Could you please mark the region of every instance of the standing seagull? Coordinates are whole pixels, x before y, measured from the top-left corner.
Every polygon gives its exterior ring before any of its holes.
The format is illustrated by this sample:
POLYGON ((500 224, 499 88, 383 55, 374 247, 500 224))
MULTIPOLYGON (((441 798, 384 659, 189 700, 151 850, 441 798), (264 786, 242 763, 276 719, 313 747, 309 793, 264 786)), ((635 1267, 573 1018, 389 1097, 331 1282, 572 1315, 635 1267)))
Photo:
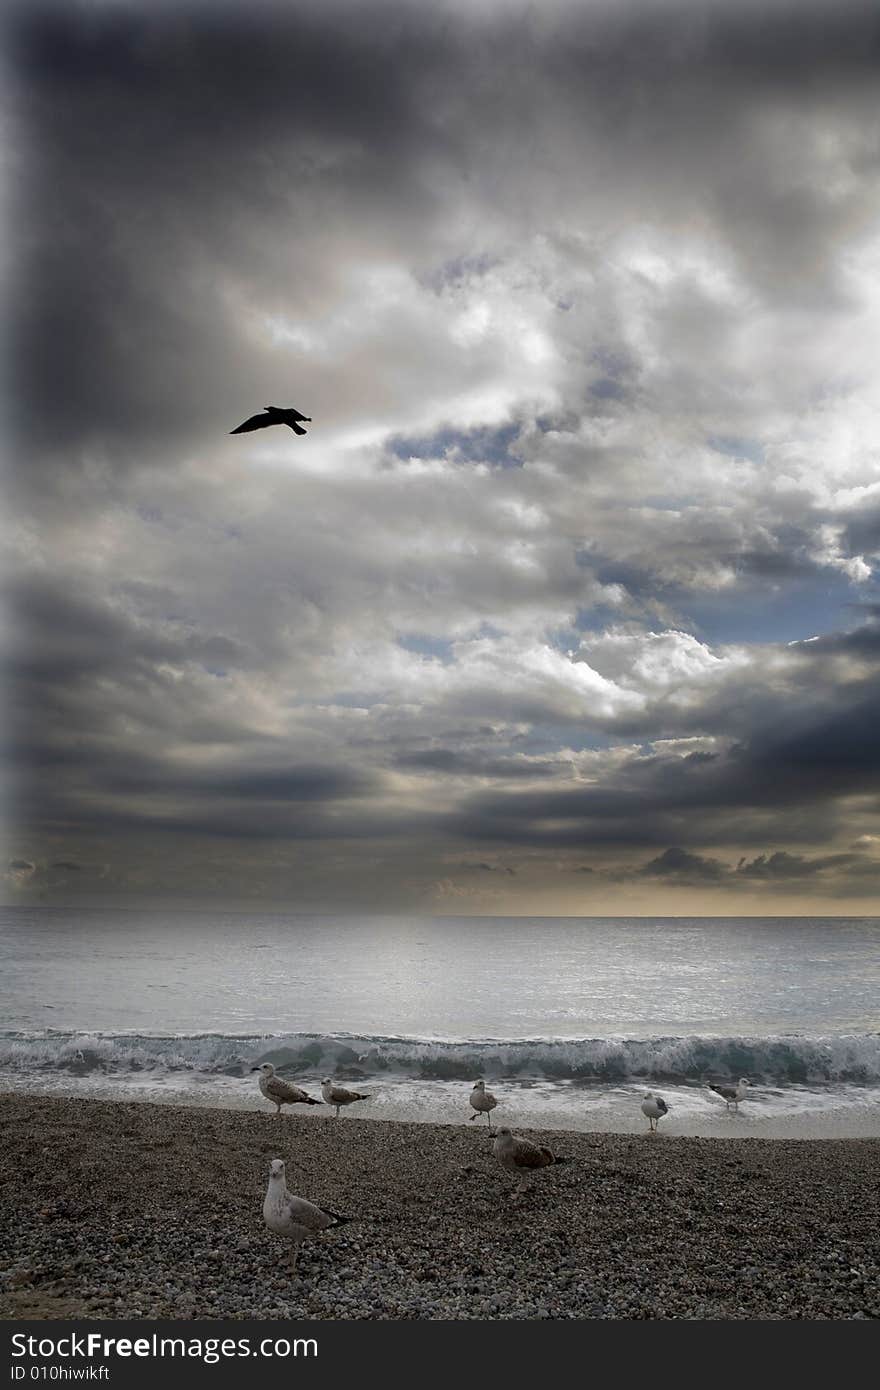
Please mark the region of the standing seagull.
POLYGON ((286 1186, 284 1161, 274 1158, 269 1164, 269 1182, 263 1205, 263 1218, 269 1230, 290 1240, 292 1244, 291 1270, 295 1269, 299 1244, 305 1239, 327 1228, 343 1224, 353 1219, 321 1208, 304 1199, 291 1194, 286 1186))
POLYGON ((491 1121, 489 1112, 496 1107, 498 1103, 496 1098, 493 1094, 486 1091, 484 1081, 480 1080, 475 1082, 470 1097, 470 1104, 475 1112, 469 1118, 473 1121, 482 1113, 486 1114, 490 1135, 491 1133, 491 1121))
POLYGON ((287 424, 297 435, 304 435, 308 433, 300 426, 299 421, 311 422, 311 417, 306 417, 294 408, 281 408, 274 406, 266 406, 263 413, 252 416, 229 433, 236 434, 254 431, 268 426, 287 424))
POLYGON ((339 1117, 340 1107, 345 1106, 357 1101, 369 1098, 369 1093, 359 1093, 334 1084, 331 1078, 325 1078, 322 1084, 322 1095, 326 1104, 336 1106, 336 1117, 339 1117))
POLYGON ((740 1078, 735 1088, 734 1087, 710 1084, 709 1089, 718 1094, 725 1101, 728 1111, 732 1103, 737 1111, 739 1102, 745 1098, 750 1083, 747 1078, 740 1078))
POLYGON ((321 1103, 300 1088, 275 1075, 275 1067, 269 1063, 251 1069, 261 1073, 258 1084, 262 1094, 277 1106, 276 1116, 280 1116, 282 1105, 304 1104, 313 1105, 321 1103))
POLYGON ((649 1132, 656 1132, 659 1119, 668 1113, 668 1105, 661 1096, 655 1096, 653 1092, 649 1091, 645 1095, 641 1105, 641 1111, 649 1120, 649 1132))
POLYGON ((556 1157, 550 1149, 519 1137, 513 1136, 509 1128, 504 1127, 499 1130, 493 1145, 493 1153, 507 1171, 519 1176, 519 1184, 514 1195, 524 1193, 529 1185, 529 1171, 565 1161, 556 1157))

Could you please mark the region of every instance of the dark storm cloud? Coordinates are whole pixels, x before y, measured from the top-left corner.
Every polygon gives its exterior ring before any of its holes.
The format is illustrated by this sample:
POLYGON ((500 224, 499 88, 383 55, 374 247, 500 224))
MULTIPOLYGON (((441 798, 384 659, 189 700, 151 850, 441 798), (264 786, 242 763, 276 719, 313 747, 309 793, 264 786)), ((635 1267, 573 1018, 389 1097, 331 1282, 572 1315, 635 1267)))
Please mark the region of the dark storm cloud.
MULTIPOLYGON (((819 874, 830 869, 851 869, 864 861, 856 854, 841 854, 818 857, 811 859, 781 851, 766 855, 761 855, 750 861, 743 860, 737 865, 736 872, 744 877, 763 879, 801 879, 819 874)), ((875 874, 878 866, 873 866, 875 874)))
POLYGON ((692 853, 677 847, 669 847, 660 855, 637 868, 613 868, 606 871, 608 876, 619 881, 633 881, 641 877, 660 879, 684 888, 722 887, 729 891, 750 890, 758 884, 771 892, 784 893, 821 882, 823 891, 834 897, 856 896, 870 892, 880 885, 880 861, 861 854, 847 853, 811 857, 782 851, 769 852, 748 860, 743 856, 735 866, 713 858, 692 853))
MULTIPOLYGON (((537 227, 548 174, 578 169, 578 141, 586 136, 586 158, 632 198, 647 178, 647 198, 669 202, 706 184, 699 199, 765 286, 821 289, 835 224, 853 211, 808 184, 773 196, 772 169, 752 140, 748 116, 755 102, 832 103, 851 113, 874 88, 880 22, 873 6, 778 6, 762 13, 682 6, 550 7, 545 19, 512 23, 504 4, 477 14, 396 6, 319 5, 185 8, 36 4, 13 9, 11 47, 23 183, 18 204, 19 273, 12 303, 23 442, 64 449, 116 439, 116 467, 176 435, 188 436, 279 391, 288 372, 240 335, 244 316, 277 303, 280 283, 306 307, 331 294, 350 233, 325 215, 329 207, 356 217, 361 254, 393 255, 436 219, 451 183, 522 218, 524 195, 534 199, 537 227), (515 158, 530 173, 521 183, 508 163, 515 158), (492 149, 501 164, 494 172, 482 162, 492 149), (274 223, 288 229, 283 240, 265 233, 274 223), (315 254, 328 237, 331 255, 315 254)), ((577 176, 570 195, 573 209, 586 190, 577 176)), ((483 251, 468 263, 479 272, 492 264, 483 251)))
POLYGON ((876 472, 875 227, 879 172, 875 128, 880 13, 859 4, 441 4, 151 5, 17 3, 7 17, 13 192, 9 350, 15 389, 9 719, 20 829, 13 882, 96 879, 124 840, 131 884, 158 883, 185 834, 192 865, 217 841, 224 870, 204 882, 271 878, 290 846, 307 841, 316 894, 345 878, 344 844, 364 844, 357 872, 446 883, 448 865, 490 894, 514 872, 494 847, 518 852, 517 888, 543 863, 593 883, 760 891, 872 889, 871 859, 837 849, 876 832, 880 641, 870 577, 880 549, 876 472), (294 404, 315 419, 306 438, 229 438, 233 425, 267 403, 294 404))
POLYGON ((340 25, 339 16, 308 7, 257 11, 110 9, 102 13, 87 5, 19 8, 12 50, 26 163, 18 215, 21 257, 14 333, 24 440, 66 447, 112 437, 153 444, 223 418, 260 401, 267 388, 265 356, 242 352, 241 323, 252 309, 271 308, 278 278, 305 303, 320 299, 334 273, 327 263, 318 275, 306 248, 322 235, 320 204, 338 192, 337 163, 350 175, 345 198, 354 205, 399 211, 396 168, 407 178, 406 146, 431 144, 414 92, 421 75, 444 68, 443 38, 402 22, 389 34, 373 23, 340 25), (281 246, 261 231, 272 220, 285 221, 290 233, 281 246))
POLYGON ((441 747, 432 749, 401 753, 395 757, 395 764, 401 768, 457 776, 492 778, 500 780, 545 780, 549 777, 566 774, 570 767, 562 762, 555 764, 548 759, 533 762, 513 757, 493 758, 481 750, 471 751, 441 747))
MULTIPOLYGON (((839 812, 834 809, 838 800, 859 796, 876 796, 880 771, 880 727, 876 714, 880 693, 876 650, 862 631, 805 646, 796 654, 805 665, 797 684, 780 693, 754 683, 751 699, 737 718, 721 716, 724 700, 701 708, 696 727, 738 727, 741 737, 720 752, 631 756, 606 775, 601 785, 544 786, 540 791, 480 792, 465 803, 458 830, 477 839, 539 845, 647 845, 664 843, 686 830, 689 845, 761 842, 773 823, 793 841, 817 841, 827 836, 839 812), (824 661, 827 648, 845 653, 869 651, 875 659, 870 675, 838 685, 824 661)), ((659 873, 675 864, 662 856, 651 871, 659 873)), ((648 716, 655 727, 665 714, 662 704, 648 716)), ((734 699, 742 687, 738 682, 726 694, 734 699)), ((846 855, 834 862, 845 868, 846 855)))
POLYGON ((718 860, 697 855, 676 847, 670 847, 659 856, 643 866, 641 872, 646 875, 660 877, 671 877, 678 881, 705 883, 716 882, 725 876, 725 867, 718 860))

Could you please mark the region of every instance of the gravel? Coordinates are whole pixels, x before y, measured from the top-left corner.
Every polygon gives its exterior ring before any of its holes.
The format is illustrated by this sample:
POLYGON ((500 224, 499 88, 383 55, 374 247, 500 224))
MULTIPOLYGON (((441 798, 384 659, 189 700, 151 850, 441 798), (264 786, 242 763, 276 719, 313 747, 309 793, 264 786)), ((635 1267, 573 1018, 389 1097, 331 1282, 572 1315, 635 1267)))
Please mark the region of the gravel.
POLYGON ((0 1313, 6 1318, 544 1319, 548 1318, 847 1319, 880 1317, 880 1140, 736 1140, 542 1132, 539 1140, 570 1160, 535 1173, 533 1191, 520 1205, 511 1201, 512 1181, 494 1160, 489 1139, 473 1129, 329 1117, 321 1122, 240 1112, 99 1101, 35 1098, 0 1094, 0 1123, 6 1135, 0 1166, 0 1313), (291 1190, 358 1220, 301 1246, 296 1277, 290 1274, 287 1243, 267 1232, 260 1213, 271 1157, 285 1158, 291 1190))

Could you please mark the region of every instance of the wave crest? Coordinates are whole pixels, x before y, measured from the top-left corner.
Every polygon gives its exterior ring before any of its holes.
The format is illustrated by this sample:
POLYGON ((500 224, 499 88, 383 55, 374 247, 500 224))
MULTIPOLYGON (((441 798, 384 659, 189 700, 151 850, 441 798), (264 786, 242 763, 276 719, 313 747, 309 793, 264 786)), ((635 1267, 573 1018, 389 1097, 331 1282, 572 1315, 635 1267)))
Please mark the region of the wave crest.
POLYGON ((17 1072, 64 1071, 80 1075, 94 1072, 178 1071, 241 1075, 262 1061, 272 1061, 285 1075, 320 1076, 331 1070, 340 1076, 363 1077, 382 1072, 423 1079, 534 1078, 610 1083, 643 1080, 686 1083, 746 1076, 770 1084, 875 1083, 880 1081, 880 1035, 686 1037, 628 1038, 449 1041, 347 1035, 299 1034, 235 1036, 215 1034, 150 1036, 55 1031, 0 1034, 0 1069, 17 1072))

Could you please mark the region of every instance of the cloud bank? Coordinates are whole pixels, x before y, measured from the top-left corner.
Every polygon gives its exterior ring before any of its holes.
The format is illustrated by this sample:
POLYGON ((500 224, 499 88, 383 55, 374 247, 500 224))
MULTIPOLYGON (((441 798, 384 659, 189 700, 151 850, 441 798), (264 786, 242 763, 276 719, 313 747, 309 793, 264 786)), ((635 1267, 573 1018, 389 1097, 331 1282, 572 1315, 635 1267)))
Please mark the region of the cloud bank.
POLYGON ((880 127, 875 106, 880 19, 871 5, 562 4, 325 4, 172 7, 78 2, 13 6, 6 17, 11 141, 10 422, 7 751, 11 782, 6 892, 25 897, 166 898, 445 911, 869 911, 878 875, 880 439, 880 127), (303 440, 282 429, 231 438, 228 430, 267 403, 295 405, 314 420, 303 440))

